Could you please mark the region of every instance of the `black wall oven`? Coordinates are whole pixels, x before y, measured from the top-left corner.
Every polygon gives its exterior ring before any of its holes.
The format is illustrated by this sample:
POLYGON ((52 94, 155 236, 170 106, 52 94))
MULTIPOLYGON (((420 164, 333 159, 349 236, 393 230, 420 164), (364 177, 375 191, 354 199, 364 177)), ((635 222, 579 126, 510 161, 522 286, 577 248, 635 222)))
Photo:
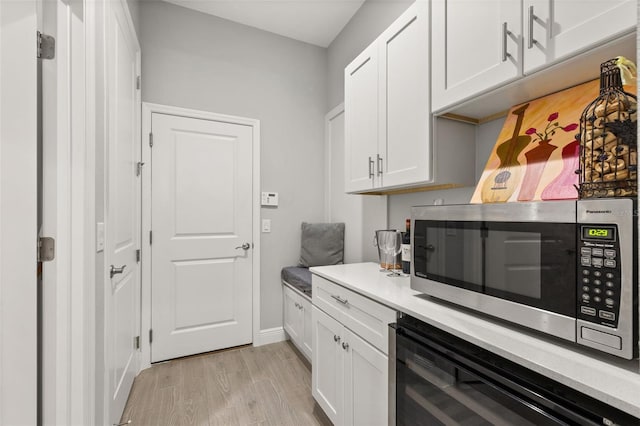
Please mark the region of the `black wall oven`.
POLYGON ((390 328, 390 424, 413 426, 467 425, 639 425, 639 419, 474 345, 404 314, 390 328))
POLYGON ((634 199, 600 199, 595 200, 412 207, 412 242, 411 287, 426 294, 549 334, 628 359, 638 357, 637 213, 634 199))

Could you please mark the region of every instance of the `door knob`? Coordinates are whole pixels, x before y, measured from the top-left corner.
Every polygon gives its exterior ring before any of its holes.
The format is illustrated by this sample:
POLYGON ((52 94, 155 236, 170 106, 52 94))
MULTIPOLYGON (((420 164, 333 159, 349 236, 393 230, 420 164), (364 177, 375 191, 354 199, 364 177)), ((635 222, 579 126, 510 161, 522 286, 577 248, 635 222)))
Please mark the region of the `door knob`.
POLYGON ((110 268, 110 278, 112 278, 117 274, 122 274, 124 270, 126 267, 126 265, 120 266, 122 267, 117 268, 113 265, 111 265, 110 268))
POLYGON ((251 246, 250 243, 244 243, 240 246, 234 248, 237 249, 249 250, 251 246))

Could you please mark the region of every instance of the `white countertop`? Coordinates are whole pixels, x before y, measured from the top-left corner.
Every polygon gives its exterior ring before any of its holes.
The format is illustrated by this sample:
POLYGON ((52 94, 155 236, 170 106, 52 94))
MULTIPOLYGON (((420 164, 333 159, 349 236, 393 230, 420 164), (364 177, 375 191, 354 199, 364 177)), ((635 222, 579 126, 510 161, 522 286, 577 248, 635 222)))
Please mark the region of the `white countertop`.
POLYGON ((573 344, 539 334, 480 315, 471 313, 434 300, 410 288, 409 277, 387 277, 387 273, 379 272, 379 265, 371 262, 310 268, 311 272, 359 293, 394 309, 405 313, 497 354, 635 416, 640 418, 640 361, 619 360, 614 357, 579 347, 573 344))

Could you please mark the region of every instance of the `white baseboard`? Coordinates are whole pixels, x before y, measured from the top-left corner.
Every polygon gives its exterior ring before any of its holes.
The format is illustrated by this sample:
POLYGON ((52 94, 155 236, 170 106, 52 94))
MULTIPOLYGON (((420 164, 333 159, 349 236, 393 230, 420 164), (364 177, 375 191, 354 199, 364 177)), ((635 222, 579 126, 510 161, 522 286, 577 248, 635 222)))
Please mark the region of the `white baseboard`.
POLYGON ((280 342, 286 340, 286 336, 283 327, 276 327, 268 329, 260 330, 254 340, 253 345, 256 346, 260 346, 280 342))

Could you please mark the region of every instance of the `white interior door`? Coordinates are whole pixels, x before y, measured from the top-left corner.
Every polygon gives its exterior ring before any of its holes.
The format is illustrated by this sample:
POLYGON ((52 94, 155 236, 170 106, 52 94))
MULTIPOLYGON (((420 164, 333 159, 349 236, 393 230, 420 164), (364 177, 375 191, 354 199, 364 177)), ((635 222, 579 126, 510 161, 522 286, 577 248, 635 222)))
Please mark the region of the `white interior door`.
POLYGON ((36 2, 31 0, 18 1, 0 1, 0 245, 0 425, 36 425, 37 411, 36 282, 37 192, 36 182, 37 172, 37 96, 36 65, 36 2))
POLYGON ((151 358, 153 362, 250 343, 252 336, 252 127, 216 121, 153 113, 152 118, 152 226, 152 341, 151 358))
POLYGON ((107 239, 106 268, 110 284, 106 291, 106 327, 110 413, 111 423, 118 423, 138 368, 138 352, 134 345, 134 338, 140 334, 140 270, 135 251, 140 247, 141 205, 140 179, 137 175, 137 163, 140 158, 140 95, 136 87, 136 81, 139 70, 139 46, 120 2, 109 2, 106 24, 108 107, 108 148, 107 239), (119 268, 110 273, 110 268, 119 268))

